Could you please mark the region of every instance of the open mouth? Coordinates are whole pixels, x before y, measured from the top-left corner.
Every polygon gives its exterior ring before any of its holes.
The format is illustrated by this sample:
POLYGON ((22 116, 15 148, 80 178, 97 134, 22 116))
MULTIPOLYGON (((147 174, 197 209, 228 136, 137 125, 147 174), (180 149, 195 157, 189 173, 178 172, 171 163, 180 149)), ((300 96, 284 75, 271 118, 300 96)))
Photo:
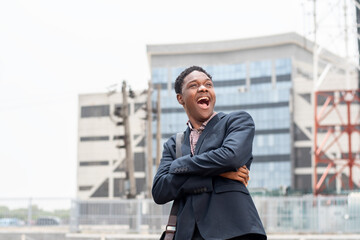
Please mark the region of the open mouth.
POLYGON ((202 97, 197 100, 197 104, 201 106, 199 107, 206 108, 209 106, 210 100, 208 97, 202 97))

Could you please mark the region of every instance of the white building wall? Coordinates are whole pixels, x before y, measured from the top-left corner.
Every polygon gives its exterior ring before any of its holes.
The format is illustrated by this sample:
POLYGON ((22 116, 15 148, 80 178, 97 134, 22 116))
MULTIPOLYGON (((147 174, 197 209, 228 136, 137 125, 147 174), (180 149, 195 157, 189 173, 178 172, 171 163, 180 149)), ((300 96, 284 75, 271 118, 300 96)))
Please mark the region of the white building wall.
MULTIPOLYGON (((115 105, 122 105, 122 94, 117 92, 110 95, 106 93, 88 94, 79 95, 78 133, 78 148, 77 181, 77 197, 80 199, 89 199, 108 178, 108 196, 102 198, 112 198, 117 197, 114 188, 117 185, 114 183, 115 179, 125 179, 125 171, 115 171, 120 166, 124 169, 125 159, 125 149, 116 147, 124 144, 124 139, 115 139, 116 136, 124 136, 124 125, 117 126, 115 122, 123 121, 114 115, 115 105), (95 106, 100 105, 110 105, 109 116, 93 117, 81 117, 81 111, 82 107, 95 106), (108 140, 102 141, 81 141, 81 138, 88 137, 94 137, 99 136, 108 137, 108 140)), ((129 118, 133 152, 135 157, 139 153, 145 155, 145 151, 144 140, 146 132, 144 119, 146 115, 144 108, 146 99, 146 93, 136 92, 134 99, 128 97, 128 102, 130 106, 130 114, 129 118), (135 105, 144 104, 135 112, 135 105)), ((135 173, 135 178, 144 182, 146 177, 144 171, 139 171, 135 173)), ((123 197, 124 192, 120 193, 123 197)), ((137 161, 134 157, 134 161, 137 161)))

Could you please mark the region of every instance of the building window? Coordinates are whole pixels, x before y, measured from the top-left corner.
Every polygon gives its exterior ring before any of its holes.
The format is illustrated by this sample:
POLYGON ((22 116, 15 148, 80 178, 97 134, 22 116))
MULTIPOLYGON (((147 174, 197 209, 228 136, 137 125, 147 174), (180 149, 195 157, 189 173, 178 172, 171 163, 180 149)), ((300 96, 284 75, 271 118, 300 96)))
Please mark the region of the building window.
POLYGON ((297 124, 294 123, 294 140, 297 141, 310 141, 310 138, 307 136, 306 135, 297 125, 297 124))
POLYGON ((185 70, 185 67, 179 67, 175 68, 172 68, 171 73, 171 82, 174 83, 176 79, 180 74, 181 72, 185 70))
POLYGON ((134 165, 135 171, 145 171, 145 156, 144 152, 135 152, 134 155, 134 165))
POLYGON ((114 197, 121 197, 125 196, 125 180, 126 179, 116 178, 112 181, 114 181, 113 187, 114 197))
POLYGON ((300 148, 295 148, 295 166, 298 167, 311 167, 311 148, 307 147, 298 147, 300 148))
POLYGON ((138 194, 145 191, 145 188, 146 182, 145 178, 136 178, 136 186, 137 194, 138 194))
POLYGON ((109 179, 106 179, 101 185, 93 194, 91 197, 109 197, 109 179))
MULTIPOLYGON (((116 104, 115 103, 114 108, 119 110, 119 112, 120 116, 117 117, 121 117, 121 116, 123 113, 123 104, 116 104)), ((131 105, 129 102, 127 106, 128 114, 129 115, 131 115, 131 105)))
POLYGON ((98 117, 100 117, 109 116, 110 110, 110 106, 108 105, 99 105, 95 106, 85 106, 81 107, 81 118, 98 117))
POLYGON ((114 135, 113 138, 113 140, 124 140, 125 138, 125 136, 123 135, 114 135))
POLYGON ((286 187, 291 185, 291 165, 290 161, 276 162, 256 162, 256 158, 254 156, 254 161, 251 167, 251 180, 249 183, 249 188, 257 188, 257 187, 269 189, 276 189, 282 186, 286 187))
POLYGON ((253 78, 257 78, 261 77, 270 76, 272 75, 272 62, 269 60, 264 60, 266 61, 262 61, 252 62, 250 65, 250 77, 253 78))
POLYGON ((79 191, 88 191, 92 189, 92 186, 79 186, 78 190, 79 188, 79 191))
POLYGON ((271 134, 268 136, 268 146, 272 146, 271 147, 275 145, 274 136, 275 135, 271 134))
POLYGON ((257 138, 257 145, 258 147, 262 147, 263 145, 263 136, 262 135, 258 135, 257 138))
POLYGON ((168 73, 168 72, 167 68, 153 68, 152 71, 152 83, 167 83, 168 73))
POLYGON ((311 187, 312 185, 312 176, 310 175, 295 175, 295 189, 304 191, 306 193, 311 193, 312 191, 311 187))
POLYGON ((146 103, 145 102, 143 103, 135 103, 134 108, 134 112, 138 112, 136 111, 143 109, 145 112, 146 108, 146 103))
POLYGON ((92 136, 88 137, 80 137, 80 141, 82 142, 91 141, 107 141, 109 140, 109 136, 92 136))
POLYGON ((109 165, 109 161, 82 161, 78 164, 81 166, 105 166, 109 165))
POLYGON ((287 75, 291 74, 292 68, 291 63, 291 59, 287 58, 283 59, 278 59, 275 61, 276 71, 276 75, 287 75))
POLYGON ((244 64, 233 64, 229 65, 225 65, 207 66, 205 68, 207 72, 211 75, 215 81, 237 80, 246 78, 246 65, 244 64))

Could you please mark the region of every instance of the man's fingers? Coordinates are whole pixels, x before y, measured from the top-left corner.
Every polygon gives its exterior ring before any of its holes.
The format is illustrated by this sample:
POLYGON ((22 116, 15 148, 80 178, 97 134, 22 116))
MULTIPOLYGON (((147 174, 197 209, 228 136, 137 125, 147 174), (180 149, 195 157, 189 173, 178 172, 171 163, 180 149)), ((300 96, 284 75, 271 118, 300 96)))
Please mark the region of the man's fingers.
POLYGON ((237 180, 241 182, 245 185, 247 184, 247 182, 244 178, 238 177, 237 180))
POLYGON ((248 175, 249 174, 249 170, 245 167, 247 166, 239 168, 237 172, 240 172, 248 175))
POLYGON ((246 178, 239 176, 237 176, 238 181, 240 181, 244 184, 246 185, 248 181, 246 178))
POLYGON ((237 174, 238 176, 243 178, 248 179, 249 175, 247 174, 242 172, 238 172, 237 174))
POLYGON ((243 165, 241 168, 246 170, 249 171, 246 165, 243 165))

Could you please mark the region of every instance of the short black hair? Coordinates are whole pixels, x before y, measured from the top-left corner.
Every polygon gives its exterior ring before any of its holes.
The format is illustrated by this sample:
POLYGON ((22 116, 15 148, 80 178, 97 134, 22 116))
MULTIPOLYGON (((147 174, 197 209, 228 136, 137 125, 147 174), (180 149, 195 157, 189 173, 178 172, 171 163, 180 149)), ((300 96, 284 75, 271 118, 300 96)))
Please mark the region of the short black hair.
POLYGON ((182 88, 183 82, 185 77, 191 73, 191 72, 196 71, 202 72, 207 75, 210 79, 212 82, 212 76, 208 73, 201 67, 197 66, 191 66, 182 71, 178 77, 176 78, 175 83, 175 93, 177 94, 181 94, 182 92, 182 88))

